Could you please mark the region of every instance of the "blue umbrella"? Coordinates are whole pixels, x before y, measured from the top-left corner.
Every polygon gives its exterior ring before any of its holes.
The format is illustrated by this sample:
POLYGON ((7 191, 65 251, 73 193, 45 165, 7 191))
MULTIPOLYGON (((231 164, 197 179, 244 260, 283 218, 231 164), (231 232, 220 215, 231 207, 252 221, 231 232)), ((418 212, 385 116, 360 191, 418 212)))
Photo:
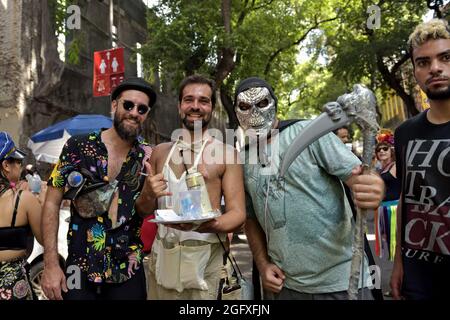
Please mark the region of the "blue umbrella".
POLYGON ((103 115, 93 114, 82 114, 57 123, 34 134, 28 141, 28 148, 31 149, 37 160, 52 163, 56 163, 58 159, 63 146, 69 137, 76 135, 85 134, 105 128, 110 128, 112 125, 112 119, 103 115))
POLYGON ((30 139, 35 143, 59 139, 63 137, 65 130, 71 136, 90 133, 90 132, 98 130, 102 128, 107 128, 111 127, 112 123, 112 119, 103 115, 93 114, 81 114, 63 121, 59 122, 36 133, 30 139))

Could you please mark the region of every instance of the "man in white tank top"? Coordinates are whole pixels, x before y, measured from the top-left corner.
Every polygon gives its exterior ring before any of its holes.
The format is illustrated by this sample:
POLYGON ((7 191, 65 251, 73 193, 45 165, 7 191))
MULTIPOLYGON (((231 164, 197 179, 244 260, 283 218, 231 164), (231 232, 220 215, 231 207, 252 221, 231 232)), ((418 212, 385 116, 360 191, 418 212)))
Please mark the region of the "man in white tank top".
POLYGON ((139 209, 149 213, 157 209, 172 209, 176 212, 180 213, 179 193, 187 190, 186 179, 187 170, 196 170, 203 174, 212 209, 220 211, 222 195, 225 200, 225 210, 219 217, 198 225, 188 224, 166 225, 158 224, 158 231, 153 245, 149 266, 148 299, 216 299, 218 294, 221 270, 223 265, 223 251, 221 241, 225 241, 226 233, 235 231, 241 227, 245 219, 245 199, 243 183, 243 171, 235 149, 212 137, 207 131, 215 103, 214 82, 196 74, 184 79, 180 85, 178 110, 183 124, 182 139, 158 145, 154 150, 147 166, 147 171, 152 173, 147 177, 141 196, 136 203, 139 209))

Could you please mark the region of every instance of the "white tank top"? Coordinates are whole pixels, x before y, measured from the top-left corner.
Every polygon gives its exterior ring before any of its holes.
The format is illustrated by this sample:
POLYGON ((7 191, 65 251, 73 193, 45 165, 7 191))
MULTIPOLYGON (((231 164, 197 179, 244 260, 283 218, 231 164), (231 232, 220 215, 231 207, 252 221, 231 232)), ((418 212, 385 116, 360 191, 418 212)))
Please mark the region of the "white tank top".
MULTIPOLYGON (((179 200, 178 198, 179 192, 187 191, 187 187, 185 179, 186 175, 186 171, 184 171, 178 179, 169 164, 171 158, 174 152, 178 147, 179 140, 177 140, 172 147, 163 166, 163 173, 164 177, 167 181, 168 187, 168 191, 172 193, 172 196, 167 196, 158 198, 158 209, 167 209, 171 208, 176 212, 181 212, 179 205, 179 200)), ((212 243, 218 242, 218 239, 215 233, 200 233, 193 231, 183 231, 172 228, 169 228, 162 224, 158 224, 158 233, 160 238, 164 238, 170 231, 176 235, 180 242, 186 240, 200 240, 212 243)), ((203 143, 201 148, 194 161, 193 168, 197 167, 203 151, 209 139, 206 139, 203 143)))

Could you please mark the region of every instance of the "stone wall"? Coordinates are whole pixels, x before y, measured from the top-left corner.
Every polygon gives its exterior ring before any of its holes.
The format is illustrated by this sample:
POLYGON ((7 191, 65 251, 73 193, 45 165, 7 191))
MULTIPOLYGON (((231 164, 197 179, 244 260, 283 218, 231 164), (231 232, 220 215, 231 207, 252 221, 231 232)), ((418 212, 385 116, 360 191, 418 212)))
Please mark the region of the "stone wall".
MULTIPOLYGON (((0 73, 4 77, 0 82, 0 130, 6 130, 11 133, 16 142, 25 150, 29 137, 40 130, 60 121, 81 113, 94 113, 110 115, 110 97, 92 97, 93 59, 93 52, 111 48, 109 24, 109 0, 79 0, 78 4, 81 10, 81 29, 66 38, 67 45, 77 37, 82 40, 79 54, 80 64, 72 65, 60 60, 57 49, 57 39, 54 35, 52 15, 48 9, 48 2, 53 0, 0 0, 0 51, 2 55, 0 62, 0 73)), ((114 23, 117 27, 117 46, 124 47, 125 77, 137 75, 135 52, 136 42, 144 44, 147 36, 146 21, 146 8, 142 1, 114 0, 114 23)), ((167 141, 173 130, 181 126, 178 114, 176 97, 159 93, 157 103, 151 112, 144 135, 151 143, 167 141)), ((227 116, 220 104, 214 113, 212 125, 224 130, 227 116)), ((34 162, 32 154, 27 161, 34 162)))
MULTIPOLYGON (((60 61, 57 51, 57 40, 54 36, 51 13, 47 10, 47 1, 22 0, 24 1, 4 0, 0 2, 0 47, 3 58, 0 62, 0 72, 5 75, 0 86, 0 130, 7 130, 21 147, 25 148, 29 137, 36 132, 53 124, 80 113, 95 113, 110 115, 110 97, 92 97, 93 52, 111 48, 109 29, 109 1, 80 0, 78 4, 81 10, 81 29, 74 32, 76 36, 82 39, 79 56, 80 62, 76 66, 60 61)), ((121 1, 115 0, 114 23, 117 27, 118 37, 117 46, 124 47, 125 69, 125 77, 135 76, 137 72, 135 52, 136 43, 146 43, 146 8, 141 1, 121 1)), ((158 93, 158 103, 152 111, 145 133, 146 137, 152 142, 166 141, 172 131, 180 126, 175 99, 158 93)), ((66 39, 68 44, 74 39, 70 36, 66 39)))
POLYGON ((24 106, 22 87, 22 63, 20 38, 16 35, 21 28, 22 22, 22 2, 13 0, 4 0, 0 2, 0 51, 2 56, 0 60, 0 73, 3 77, 0 81, 0 130, 5 130, 9 132, 16 141, 20 135, 20 123, 24 106))

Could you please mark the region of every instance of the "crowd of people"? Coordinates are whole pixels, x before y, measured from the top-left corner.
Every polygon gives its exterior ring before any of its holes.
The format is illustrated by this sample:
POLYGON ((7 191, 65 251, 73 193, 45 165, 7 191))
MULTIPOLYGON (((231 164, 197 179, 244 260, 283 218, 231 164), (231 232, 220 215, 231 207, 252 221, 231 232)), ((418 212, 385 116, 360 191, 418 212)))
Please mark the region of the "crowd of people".
MULTIPOLYGON (((0 134, 0 299, 34 299, 26 267, 27 238, 31 233, 44 247, 44 268, 41 285, 46 297, 53 300, 176 299, 214 300, 226 295, 224 289, 237 288, 236 283, 223 284, 223 273, 229 257, 230 233, 244 229, 262 285, 264 299, 285 300, 348 300, 349 278, 352 262, 353 235, 355 228, 353 207, 375 210, 376 255, 386 254, 394 263, 391 281, 393 299, 432 299, 445 296, 450 280, 447 273, 450 262, 449 178, 450 172, 450 31, 446 22, 435 19, 417 26, 409 40, 411 58, 417 83, 429 98, 430 108, 400 125, 394 132, 380 131, 374 153, 378 172, 363 173, 361 161, 348 146, 352 138, 348 126, 324 135, 309 145, 295 160, 280 182, 277 172, 283 156, 294 139, 311 121, 277 119, 278 99, 271 85, 262 78, 250 77, 238 82, 234 97, 234 112, 244 133, 245 145, 240 152, 211 133, 210 123, 215 106, 215 82, 201 75, 190 75, 180 82, 178 108, 182 128, 171 142, 151 146, 141 136, 144 124, 156 102, 157 94, 151 85, 142 78, 127 78, 111 94, 112 127, 84 135, 71 137, 65 145, 47 183, 42 183, 39 175, 31 166, 21 169, 26 154, 18 149, 7 131, 0 134), (218 216, 198 224, 193 220, 154 224, 146 231, 151 239, 143 244, 141 233, 143 220, 168 211, 181 212, 186 209, 186 193, 199 196, 201 212, 221 212, 218 216), (68 200, 71 212, 68 235, 68 256, 63 267, 59 261, 57 241, 60 207, 68 200), (75 275, 79 277, 75 283, 68 281, 75 275), (256 159, 251 151, 257 144, 256 159)), ((365 299, 376 299, 369 282, 360 281, 358 288, 365 299)), ((365 261, 362 279, 370 279, 370 255, 362 257, 365 261)))

